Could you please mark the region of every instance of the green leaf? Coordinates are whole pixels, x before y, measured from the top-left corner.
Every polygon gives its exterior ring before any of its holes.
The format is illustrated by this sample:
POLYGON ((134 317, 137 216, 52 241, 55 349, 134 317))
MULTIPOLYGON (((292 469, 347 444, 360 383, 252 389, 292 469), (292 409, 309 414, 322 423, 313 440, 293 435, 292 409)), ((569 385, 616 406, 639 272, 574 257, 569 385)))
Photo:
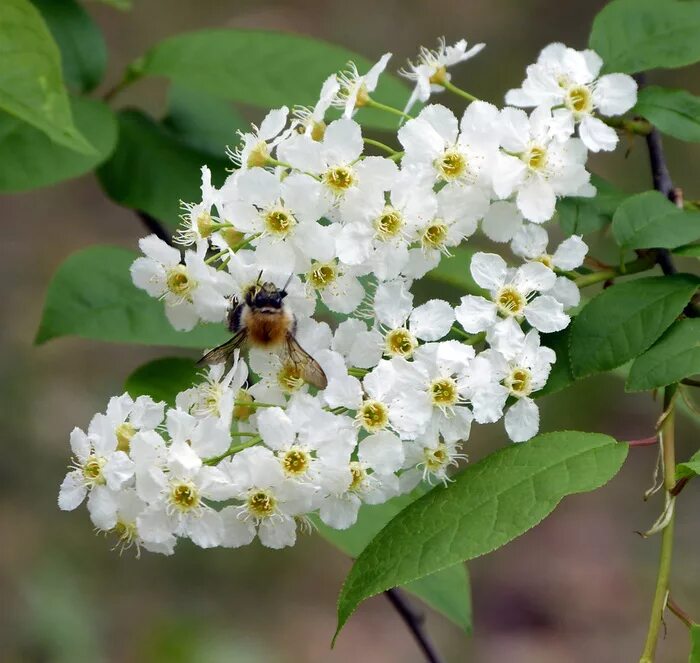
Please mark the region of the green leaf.
POLYGON ((639 91, 637 104, 632 112, 649 120, 662 132, 681 140, 689 142, 700 142, 700 98, 682 89, 669 89, 657 86, 648 86, 639 91))
MULTIPOLYGON (((471 632, 471 606, 469 581, 466 567, 459 563, 404 585, 405 589, 423 600, 433 608, 447 617, 467 632, 471 632)), ((425 488, 420 487, 408 495, 402 495, 380 505, 363 505, 359 512, 357 523, 347 530, 337 530, 324 525, 320 520, 315 519, 321 536, 350 556, 357 557, 386 524, 404 508, 426 492, 425 488)))
POLYGON ((71 255, 59 266, 49 286, 41 322, 35 341, 38 345, 57 337, 73 335, 97 340, 195 348, 211 348, 226 340, 227 334, 222 325, 202 325, 187 333, 175 331, 165 317, 163 303, 135 287, 132 283, 129 268, 137 254, 128 250, 107 246, 94 246, 71 255))
POLYGON ((469 466, 448 485, 435 488, 399 513, 371 542, 357 559, 342 588, 338 603, 338 633, 360 602, 387 589, 423 577, 436 571, 485 554, 499 548, 536 525, 552 511, 565 495, 593 490, 606 483, 618 472, 627 454, 627 446, 607 436, 593 433, 559 432, 537 436, 527 443, 508 446, 469 466))
POLYGON ((95 151, 73 124, 68 96, 62 78, 60 53, 44 21, 36 8, 27 0, 3 0, 0 4, 0 108, 41 130, 57 143, 86 154, 95 151))
POLYGON ((68 86, 78 91, 87 92, 92 91, 102 80, 107 65, 107 51, 105 42, 101 32, 90 16, 80 4, 74 0, 31 0, 41 13, 60 50, 64 80, 68 86))
POLYGON ((576 381, 571 370, 569 354, 569 344, 570 326, 565 329, 556 333, 544 334, 542 337, 542 345, 550 348, 555 351, 556 359, 546 383, 544 387, 533 394, 533 397, 538 398, 560 391, 568 387, 576 381))
POLYGON ((700 278, 689 274, 677 274, 670 276, 660 276, 646 277, 618 284, 602 291, 587 304, 573 321, 570 334, 570 358, 572 374, 578 378, 613 369, 646 351, 676 319, 697 289, 700 278))
MULTIPOLYGON (((323 81, 331 74, 346 67, 348 61, 353 60, 362 74, 374 64, 367 59, 349 50, 311 37, 260 30, 205 30, 171 37, 157 44, 141 59, 131 66, 134 74, 165 76, 173 81, 215 96, 268 109, 282 106, 313 105, 317 100, 323 81)), ((403 109, 409 94, 407 86, 397 78, 385 73, 372 97, 381 102, 403 109)), ((366 108, 359 111, 357 118, 364 126, 396 130, 397 117, 366 108)))
POLYGON ((113 7, 122 11, 126 11, 132 8, 133 4, 132 0, 95 0, 102 3, 113 7))
POLYGON ((690 459, 684 463, 679 463, 676 467, 676 478, 677 480, 689 477, 700 475, 700 451, 697 451, 690 459))
POLYGON ((98 177, 107 194, 118 203, 124 206, 144 211, 174 229, 178 224, 181 211, 180 201, 197 202, 201 200, 201 166, 206 164, 210 167, 215 183, 221 183, 230 162, 222 157, 218 159, 192 148, 167 129, 140 111, 130 110, 119 113, 119 141, 113 155, 98 171, 98 177))
POLYGON ((691 244, 683 246, 673 249, 673 253, 677 255, 689 257, 695 257, 700 258, 700 244, 691 244))
POLYGON ((460 246, 451 250, 451 256, 442 258, 437 267, 426 274, 426 279, 432 283, 455 288, 462 295, 466 293, 477 294, 485 293, 474 281, 469 268, 472 258, 477 249, 472 247, 460 246))
POLYGON ((568 236, 575 234, 584 235, 597 231, 609 224, 615 211, 622 201, 627 198, 627 194, 619 190, 603 179, 594 175, 591 180, 598 192, 594 198, 574 197, 560 198, 557 204, 558 219, 563 232, 568 236))
POLYGON ((681 209, 672 204, 664 195, 657 191, 648 191, 629 198, 619 206, 613 217, 612 231, 616 241, 622 249, 659 248, 674 248, 693 241, 700 238, 700 212, 692 212, 681 209))
POLYGON ((226 146, 238 143, 237 130, 248 131, 250 125, 233 107, 230 102, 199 91, 195 91, 180 85, 174 84, 170 86, 168 97, 168 113, 162 123, 193 149, 221 158, 224 154, 226 146))
POLYGON ((79 153, 53 142, 46 134, 6 113, 0 113, 0 152, 10 158, 0 159, 0 192, 16 192, 29 190, 77 177, 91 171, 111 155, 117 140, 117 123, 109 107, 100 101, 82 97, 72 98, 72 109, 76 124, 95 148, 95 153, 88 155, 79 153))
POLYGON ((151 396, 155 401, 163 401, 174 408, 176 395, 196 383, 201 381, 198 376, 201 369, 194 360, 181 357, 168 357, 154 360, 139 367, 126 379, 125 390, 134 398, 143 395, 151 396))
POLYGON ((689 663, 700 663, 700 624, 692 624, 690 628, 691 646, 691 650, 689 658, 689 663))
POLYGON ((615 0, 604 7, 595 17, 588 45, 602 57, 604 72, 614 72, 633 73, 651 69, 680 67, 692 64, 700 60, 700 41, 697 37, 700 30, 700 3, 695 1, 657 0, 615 0))
POLYGON ((653 346, 635 360, 631 367, 625 387, 626 391, 632 392, 650 390, 678 382, 682 379, 700 372, 700 319, 684 319, 673 324, 653 346))

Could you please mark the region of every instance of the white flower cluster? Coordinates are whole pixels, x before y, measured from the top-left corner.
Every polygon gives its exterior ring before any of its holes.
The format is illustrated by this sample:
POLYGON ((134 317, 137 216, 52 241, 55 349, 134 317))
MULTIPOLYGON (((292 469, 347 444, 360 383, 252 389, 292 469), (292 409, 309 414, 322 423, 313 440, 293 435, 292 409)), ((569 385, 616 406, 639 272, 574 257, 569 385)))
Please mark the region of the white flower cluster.
MULTIPOLYGON (((275 109, 229 153, 237 166, 220 189, 213 186, 207 167, 202 168, 202 201, 186 205, 178 241, 189 248, 183 253, 151 235, 141 240, 142 256, 131 266, 134 285, 163 300, 168 318, 177 330, 191 330, 199 321, 224 322, 232 302, 243 302, 261 280, 286 291, 285 306, 295 317, 294 337, 322 368, 328 386, 319 390, 306 384, 298 366, 282 353, 253 348, 231 366, 210 366, 203 382, 177 395, 174 409, 146 398, 115 397, 84 433, 77 428, 70 437, 75 462, 60 490, 59 507, 74 510, 86 497, 94 526, 117 533, 121 544, 171 554, 178 537, 187 537, 201 547, 245 545, 258 536, 263 544, 277 549, 295 543, 297 527, 309 524, 310 513, 334 529, 352 526, 362 503, 376 504, 414 488, 420 481, 447 482, 449 469, 458 463, 472 423, 504 422, 509 439, 520 443, 538 433, 540 413, 532 395, 545 385, 556 354, 540 344, 540 335, 564 329, 580 296, 571 274, 583 261, 588 248, 579 236, 570 237, 549 254, 547 233, 542 224, 552 218, 558 197, 595 195, 585 166, 588 150, 612 150, 618 137, 600 116, 620 114, 634 106, 637 86, 628 75, 598 76, 602 63, 596 54, 555 44, 545 48, 520 88, 509 92, 505 109, 473 99, 459 119, 444 105, 428 104, 414 117, 376 102, 371 96, 391 55, 387 54, 364 76, 354 67, 327 78, 315 108, 275 109), (456 307, 438 298, 414 307, 411 287, 480 227, 489 240, 508 243, 519 264, 511 267, 496 253, 475 252, 468 270, 484 294, 466 294, 456 307), (404 116, 397 135, 402 151, 365 138, 353 115, 361 106, 373 106, 404 116), (313 319, 319 299, 337 317, 333 327, 313 319), (388 156, 364 155, 367 144, 386 151, 388 156), (335 106, 343 116, 327 123, 326 115, 335 106), (529 115, 515 106, 535 107, 529 115)), ((443 89, 456 90, 446 69, 479 53, 464 42, 430 51, 422 48, 418 62, 401 73, 416 83, 409 106, 443 89)))

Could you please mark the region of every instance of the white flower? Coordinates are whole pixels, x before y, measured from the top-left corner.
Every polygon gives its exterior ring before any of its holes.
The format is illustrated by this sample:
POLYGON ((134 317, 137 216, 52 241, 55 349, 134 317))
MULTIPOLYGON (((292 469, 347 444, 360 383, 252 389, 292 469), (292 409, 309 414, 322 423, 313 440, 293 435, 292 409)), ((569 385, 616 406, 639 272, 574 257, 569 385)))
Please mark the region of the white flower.
POLYGON ((498 242, 506 242, 511 240, 515 234, 522 226, 524 221, 523 216, 514 202, 500 200, 493 202, 483 217, 481 226, 482 230, 487 237, 493 241, 498 242))
POLYGON ((134 464, 125 451, 118 450, 116 436, 86 435, 80 428, 75 428, 70 435, 70 445, 74 456, 73 469, 66 475, 59 490, 58 505, 63 510, 73 510, 78 507, 89 493, 88 508, 91 513, 100 509, 103 501, 109 498, 110 491, 118 491, 125 482, 130 480, 134 473, 134 464))
POLYGON ((296 518, 310 511, 315 490, 313 485, 288 479, 285 475, 279 460, 271 450, 260 446, 255 446, 243 450, 218 466, 229 478, 232 488, 232 497, 239 503, 233 506, 226 506, 220 513, 224 527, 222 546, 237 547, 249 544, 258 535, 263 545, 276 549, 294 545, 296 538, 296 518))
POLYGON ((539 409, 530 395, 545 385, 556 356, 553 350, 541 346, 538 332, 534 329, 525 334, 513 319, 503 322, 497 333, 488 336, 492 349, 484 352, 482 356, 487 357, 499 379, 506 388, 511 396, 517 399, 516 403, 508 408, 505 417, 505 426, 510 439, 515 442, 525 441, 537 434, 539 427, 539 409))
POLYGON ((324 82, 320 94, 319 99, 313 108, 309 108, 297 105, 294 109, 295 122, 297 122, 295 129, 299 132, 303 133, 315 140, 321 140, 324 136, 326 127, 325 120, 325 114, 330 107, 340 88, 340 85, 335 74, 331 74, 324 82))
POLYGON ((212 206, 221 207, 222 201, 219 192, 211 183, 211 172, 207 166, 202 166, 201 171, 202 182, 201 187, 202 200, 198 203, 187 203, 180 201, 183 212, 181 216, 182 223, 175 237, 177 243, 188 246, 204 240, 208 240, 219 227, 221 223, 220 219, 211 215, 212 206))
POLYGON ((240 352, 235 350, 232 368, 226 372, 224 363, 209 366, 204 376, 204 381, 176 395, 176 406, 181 409, 199 418, 215 418, 227 428, 231 426, 235 398, 246 382, 248 375, 247 365, 240 357, 240 352))
POLYGON ((203 548, 215 547, 221 544, 223 533, 223 524, 219 513, 204 500, 221 500, 230 497, 232 490, 226 477, 220 469, 203 465, 199 456, 185 441, 177 440, 170 445, 164 467, 154 471, 154 494, 149 501, 149 506, 137 519, 137 527, 142 539, 149 544, 165 544, 174 536, 190 538, 195 544, 203 548), (155 486, 159 489, 156 495, 155 486))
POLYGON ((166 422, 168 433, 172 442, 182 442, 188 444, 198 456, 205 458, 218 456, 224 453, 231 445, 230 424, 226 424, 214 417, 195 417, 180 409, 169 409, 167 413, 166 422))
POLYGON ((462 444, 456 441, 428 440, 419 439, 405 443, 405 461, 404 465, 405 471, 401 473, 399 480, 402 493, 407 493, 414 489, 422 480, 430 484, 441 482, 445 484, 449 481, 448 471, 450 467, 457 467, 460 460, 467 460, 467 455, 460 453, 462 444))
POLYGON ((357 268, 340 263, 337 259, 326 261, 313 261, 305 277, 305 283, 308 290, 319 294, 322 301, 332 311, 345 314, 350 314, 361 304, 365 295, 365 290, 355 273, 357 268))
POLYGON ((238 132, 241 141, 240 145, 233 149, 227 149, 228 155, 237 166, 242 169, 265 166, 271 157, 271 150, 288 137, 290 130, 284 131, 289 110, 284 106, 280 108, 269 111, 259 127, 252 125, 252 131, 246 133, 238 132))
POLYGON ((427 105, 416 118, 408 121, 398 132, 398 138, 405 151, 401 167, 425 170, 436 182, 456 182, 463 186, 489 187, 491 182, 491 171, 494 159, 497 155, 498 141, 499 112, 496 107, 485 102, 477 101, 470 104, 465 111, 459 124, 452 111, 441 105, 427 105))
MULTIPOLYGON (((574 270, 582 265, 588 248, 580 236, 574 235, 562 241, 553 254, 547 254, 548 234, 541 226, 526 224, 515 235, 511 243, 511 248, 514 253, 530 261, 537 261, 552 269, 567 271, 574 270)), ((574 282, 565 276, 558 276, 553 286, 544 292, 552 296, 563 304, 565 308, 570 308, 578 305, 580 301, 580 292, 574 282)))
POLYGON ((225 317, 229 302, 228 297, 232 293, 233 285, 230 277, 226 272, 218 271, 204 262, 207 248, 206 242, 199 243, 196 251, 185 251, 185 264, 180 263, 180 252, 152 234, 138 242, 146 257, 137 258, 131 266, 131 274, 134 284, 147 292, 149 296, 164 299, 166 316, 175 329, 185 331, 192 330, 200 319, 209 322, 221 322, 225 317))
POLYGON ((343 115, 347 118, 351 118, 356 109, 366 105, 369 99, 369 94, 376 89, 379 79, 392 55, 391 53, 385 53, 370 69, 365 75, 360 75, 354 62, 349 62, 347 70, 340 72, 337 76, 339 87, 334 104, 344 109, 343 115))
POLYGON ((587 153, 582 141, 575 138, 562 138, 562 133, 555 127, 550 110, 545 107, 538 107, 528 117, 522 109, 506 108, 501 111, 501 145, 505 151, 501 153, 493 169, 493 187, 499 198, 508 198, 513 192, 517 192, 515 200, 518 208, 526 219, 538 223, 549 220, 554 214, 557 196, 593 196, 596 189, 590 185, 590 175, 585 168, 587 153))
POLYGON ((341 354, 349 366, 368 369, 376 366, 383 354, 383 337, 380 332, 374 329, 368 330, 366 322, 355 318, 349 318, 339 324, 335 331, 332 345, 332 349, 341 354))
POLYGON ((421 46, 416 63, 408 62, 408 67, 399 71, 399 74, 410 80, 415 81, 415 86, 404 111, 409 112, 416 101, 427 102, 431 94, 444 90, 443 82, 451 80, 451 74, 446 70, 449 67, 467 60, 475 56, 486 46, 482 43, 477 44, 468 49, 466 40, 462 39, 451 46, 446 46, 445 37, 438 39, 438 49, 430 50, 421 46))
POLYGON ((297 273, 305 271, 309 267, 311 259, 328 260, 334 256, 334 239, 329 228, 316 223, 324 212, 324 202, 320 183, 308 175, 293 173, 281 180, 278 174, 256 167, 241 174, 238 179, 240 202, 231 204, 227 210, 234 215, 238 229, 253 237, 252 243, 255 248, 255 262, 261 268, 297 273))
POLYGON ((351 409, 357 409, 362 399, 362 390, 359 380, 355 377, 348 374, 348 370, 343 357, 340 353, 327 349, 323 349, 315 353, 315 357, 323 369, 328 381, 328 385, 319 395, 323 402, 329 407, 333 409, 341 407, 351 409))
POLYGON ((559 43, 554 43, 543 49, 536 63, 527 67, 527 76, 520 89, 510 90, 506 95, 506 103, 517 106, 527 107, 544 105, 550 108, 556 108, 555 113, 565 121, 578 122, 580 138, 591 151, 613 150, 619 141, 615 130, 594 115, 596 110, 605 115, 621 115, 635 106, 637 95, 637 82, 630 76, 618 73, 598 76, 603 62, 593 50, 576 51, 559 43))
POLYGON ((451 305, 443 300, 433 299, 415 308, 412 307, 412 296, 405 288, 403 281, 392 281, 379 286, 375 294, 374 308, 376 320, 381 326, 380 330, 384 337, 384 352, 387 356, 410 358, 418 345, 418 340, 429 341, 436 341, 444 337, 450 330, 455 320, 455 314, 451 305))
POLYGON ((472 276, 478 285, 490 292, 490 300, 480 296, 467 295, 462 297, 460 305, 455 309, 456 319, 468 333, 476 333, 487 330, 498 322, 499 317, 507 319, 513 316, 517 320, 524 318, 534 327, 540 331, 547 333, 561 330, 569 324, 569 317, 563 313, 563 305, 551 296, 538 294, 553 288, 557 276, 548 268, 540 262, 527 263, 516 269, 509 269, 503 258, 495 254, 478 253, 473 256, 470 268, 472 276))
POLYGON ((391 187, 398 170, 394 161, 381 157, 367 157, 360 159, 364 147, 360 125, 351 119, 342 118, 329 124, 321 141, 315 141, 310 136, 295 134, 278 147, 279 158, 302 172, 313 175, 320 180, 325 207, 321 214, 328 214, 334 207, 338 207, 341 217, 349 211, 366 204, 372 199, 383 198, 383 192, 391 187))

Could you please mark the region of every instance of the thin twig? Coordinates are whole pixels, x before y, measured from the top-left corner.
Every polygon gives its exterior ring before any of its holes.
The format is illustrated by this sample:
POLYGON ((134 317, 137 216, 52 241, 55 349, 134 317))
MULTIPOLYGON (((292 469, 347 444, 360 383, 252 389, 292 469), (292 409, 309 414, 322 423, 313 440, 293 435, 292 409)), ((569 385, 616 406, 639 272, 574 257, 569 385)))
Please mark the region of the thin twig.
POLYGON ((694 623, 692 619, 673 599, 670 595, 667 598, 667 607, 672 613, 678 617, 680 621, 684 623, 686 627, 691 628, 694 623))
POLYGON ((413 635, 423 653, 429 663, 442 663, 442 659, 438 653, 423 626, 424 621, 424 617, 413 608, 399 589, 393 588, 384 592, 385 595, 399 614, 413 635))
POLYGON ((654 435, 646 438, 631 440, 626 443, 631 447, 636 447, 649 446, 656 445, 658 441, 658 435, 654 435))

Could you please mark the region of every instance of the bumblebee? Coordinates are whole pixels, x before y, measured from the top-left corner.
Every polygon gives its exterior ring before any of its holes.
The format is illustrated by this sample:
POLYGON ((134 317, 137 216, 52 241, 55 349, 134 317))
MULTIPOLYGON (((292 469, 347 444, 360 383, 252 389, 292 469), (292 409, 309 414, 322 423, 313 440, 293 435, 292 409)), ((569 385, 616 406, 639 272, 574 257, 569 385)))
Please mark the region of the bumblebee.
POLYGON ((247 290, 242 303, 234 299, 227 317, 227 327, 234 334, 230 340, 205 354, 198 363, 215 364, 228 361, 236 349, 246 343, 250 346, 277 352, 283 361, 288 360, 296 369, 304 381, 320 389, 326 389, 327 379, 322 367, 303 349, 295 338, 296 328, 296 318, 283 301, 287 295, 285 288, 280 289, 271 282, 260 282, 260 276, 257 282, 247 290))

